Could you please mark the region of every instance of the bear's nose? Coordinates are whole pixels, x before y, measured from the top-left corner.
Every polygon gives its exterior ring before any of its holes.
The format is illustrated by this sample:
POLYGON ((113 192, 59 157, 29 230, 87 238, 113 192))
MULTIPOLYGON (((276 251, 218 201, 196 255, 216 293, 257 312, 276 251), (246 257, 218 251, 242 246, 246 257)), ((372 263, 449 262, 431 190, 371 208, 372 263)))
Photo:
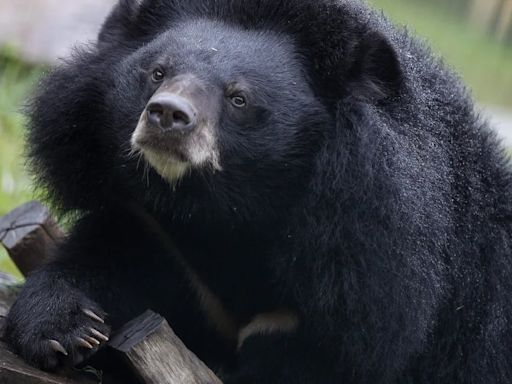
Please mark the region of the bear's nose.
POLYGON ((184 98, 175 94, 169 93, 162 93, 151 99, 147 106, 147 117, 149 122, 153 127, 157 127, 165 131, 180 133, 186 133, 192 131, 196 124, 196 118, 197 114, 191 103, 184 98))

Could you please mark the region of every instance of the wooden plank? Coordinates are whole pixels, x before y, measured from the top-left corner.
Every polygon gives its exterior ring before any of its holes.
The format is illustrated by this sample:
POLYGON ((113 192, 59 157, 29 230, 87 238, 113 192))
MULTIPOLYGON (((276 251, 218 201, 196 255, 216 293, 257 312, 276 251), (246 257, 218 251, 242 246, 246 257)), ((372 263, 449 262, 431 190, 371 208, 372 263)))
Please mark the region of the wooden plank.
POLYGON ((219 378, 201 361, 189 350, 185 346, 172 330, 165 319, 152 311, 148 311, 127 324, 112 337, 109 346, 123 353, 129 365, 137 376, 146 384, 222 384, 219 378))
POLYGON ((0 343, 0 383, 3 384, 97 384, 101 381, 88 376, 91 376, 81 371, 69 371, 56 375, 44 372, 30 366, 18 357, 8 350, 4 343, 0 343))
POLYGON ((58 241, 64 237, 64 233, 58 226, 46 207, 37 202, 33 201, 25 204, 15 209, 6 215, 0 218, 0 241, 4 246, 12 259, 22 273, 26 275, 38 267, 46 260, 58 241))

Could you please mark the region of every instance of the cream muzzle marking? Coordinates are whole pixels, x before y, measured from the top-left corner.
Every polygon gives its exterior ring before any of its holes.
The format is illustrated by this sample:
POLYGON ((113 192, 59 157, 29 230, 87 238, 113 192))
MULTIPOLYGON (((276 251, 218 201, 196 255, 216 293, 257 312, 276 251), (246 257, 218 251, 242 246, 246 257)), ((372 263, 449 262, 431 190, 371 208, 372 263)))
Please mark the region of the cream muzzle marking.
MULTIPOLYGON (((148 136, 153 136, 148 133, 146 111, 145 109, 140 118, 136 128, 131 137, 131 144, 133 152, 142 154, 151 167, 163 178, 170 183, 175 183, 193 168, 205 167, 210 166, 213 171, 221 171, 220 159, 217 141, 216 137, 215 128, 211 123, 200 122, 193 132, 180 144, 180 149, 186 161, 180 160, 171 152, 160 149, 157 150, 145 144, 148 136)), ((158 137, 157 140, 166 140, 164 137, 158 137)), ((173 140, 169 137, 167 140, 173 140)))

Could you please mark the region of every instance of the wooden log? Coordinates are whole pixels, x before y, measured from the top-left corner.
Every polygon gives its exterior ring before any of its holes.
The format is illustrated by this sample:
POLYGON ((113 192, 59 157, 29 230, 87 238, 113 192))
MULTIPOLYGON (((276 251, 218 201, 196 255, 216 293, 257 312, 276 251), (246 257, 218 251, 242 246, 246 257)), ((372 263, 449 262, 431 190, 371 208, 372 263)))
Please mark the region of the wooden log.
POLYGON ((146 311, 145 313, 128 323, 114 335, 109 344, 114 349, 123 353, 134 373, 146 384, 222 384, 219 378, 201 361, 189 350, 185 346, 172 330, 165 319, 152 311, 146 311))
POLYGON ((70 370, 65 373, 60 373, 57 375, 41 371, 28 365, 17 356, 10 352, 4 344, 0 342, 0 383, 3 384, 97 384, 101 381, 81 371, 70 370))
POLYGON ((38 267, 46 260, 58 241, 64 237, 64 233, 58 226, 46 207, 37 202, 33 201, 25 204, 15 209, 6 215, 0 218, 0 241, 4 246, 15 264, 23 275, 26 275, 38 267))

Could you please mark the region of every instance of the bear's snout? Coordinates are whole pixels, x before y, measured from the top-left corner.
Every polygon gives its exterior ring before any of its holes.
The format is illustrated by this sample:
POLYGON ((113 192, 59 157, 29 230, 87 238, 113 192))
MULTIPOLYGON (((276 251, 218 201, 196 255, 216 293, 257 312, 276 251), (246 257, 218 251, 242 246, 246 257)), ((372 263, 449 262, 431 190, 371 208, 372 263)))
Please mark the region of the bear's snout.
POLYGON ((184 74, 163 81, 146 105, 131 138, 131 145, 134 152, 141 152, 150 165, 165 179, 172 182, 182 177, 189 169, 202 167, 209 164, 216 170, 220 170, 219 153, 216 136, 216 112, 219 108, 218 103, 218 97, 212 97, 212 92, 203 81, 191 74, 184 74))
POLYGON ((191 103, 186 99, 178 95, 168 92, 162 92, 153 97, 148 104, 146 110, 148 123, 149 127, 159 129, 165 132, 183 135, 187 134, 193 131, 197 124, 197 112, 191 103))

